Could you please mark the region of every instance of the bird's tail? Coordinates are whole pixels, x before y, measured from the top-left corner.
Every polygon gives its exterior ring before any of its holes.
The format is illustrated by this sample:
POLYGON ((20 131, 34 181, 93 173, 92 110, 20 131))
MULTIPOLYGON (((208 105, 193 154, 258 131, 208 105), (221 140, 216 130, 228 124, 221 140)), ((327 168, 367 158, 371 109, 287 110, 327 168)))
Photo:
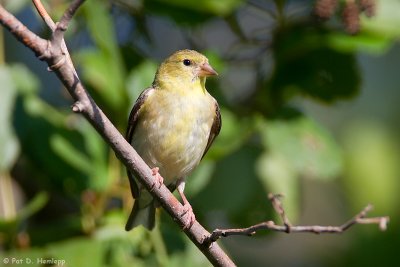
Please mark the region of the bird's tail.
POLYGON ((150 203, 144 206, 140 205, 142 204, 141 202, 142 198, 139 198, 135 200, 133 208, 126 224, 125 229, 127 231, 129 231, 134 228, 140 225, 142 225, 149 230, 153 229, 155 225, 155 213, 156 209, 154 204, 154 200, 150 202, 150 203))

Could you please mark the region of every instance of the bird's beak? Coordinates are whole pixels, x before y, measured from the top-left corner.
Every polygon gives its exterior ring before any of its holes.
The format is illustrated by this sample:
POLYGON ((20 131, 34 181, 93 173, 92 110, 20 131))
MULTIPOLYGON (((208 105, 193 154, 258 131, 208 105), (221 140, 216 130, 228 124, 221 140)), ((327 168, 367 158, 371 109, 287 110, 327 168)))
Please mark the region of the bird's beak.
POLYGON ((207 63, 203 63, 205 64, 200 65, 200 68, 198 72, 198 76, 202 77, 217 75, 219 74, 212 68, 210 64, 206 62, 207 63))

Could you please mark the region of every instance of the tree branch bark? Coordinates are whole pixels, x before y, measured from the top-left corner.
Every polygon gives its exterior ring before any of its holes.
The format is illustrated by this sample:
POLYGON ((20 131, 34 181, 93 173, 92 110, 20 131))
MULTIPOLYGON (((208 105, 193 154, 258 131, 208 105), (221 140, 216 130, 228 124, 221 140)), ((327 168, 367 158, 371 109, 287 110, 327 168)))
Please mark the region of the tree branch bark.
MULTIPOLYGON (((50 39, 46 40, 39 37, 28 29, 16 18, 0 5, 0 23, 6 28, 22 43, 34 52, 39 59, 47 62, 49 69, 53 71, 64 85, 75 101, 72 106, 72 110, 83 115, 93 126, 114 151, 116 155, 122 162, 149 191, 154 183, 152 173, 150 169, 133 148, 125 139, 114 126, 85 89, 73 67, 68 64, 66 58, 66 54, 62 48, 62 41, 69 22, 77 10, 84 0, 75 0, 71 4, 56 27, 50 39)), ((217 243, 210 245, 204 243, 205 237, 211 234, 196 220, 190 229, 183 229, 185 222, 181 216, 184 212, 183 206, 168 189, 164 184, 159 188, 154 188, 150 191, 153 196, 176 222, 190 239, 202 252, 214 266, 236 266, 233 262, 221 248, 217 243)))

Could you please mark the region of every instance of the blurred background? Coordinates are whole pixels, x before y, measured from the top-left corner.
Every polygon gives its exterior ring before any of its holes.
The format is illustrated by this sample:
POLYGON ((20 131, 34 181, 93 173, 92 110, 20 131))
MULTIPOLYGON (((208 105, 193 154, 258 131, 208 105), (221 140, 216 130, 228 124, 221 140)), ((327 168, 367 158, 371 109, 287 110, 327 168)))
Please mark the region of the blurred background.
MULTIPOLYGON (((223 124, 222 131, 210 151, 189 179, 186 191, 197 218, 207 229, 245 227, 270 219, 279 221, 267 198, 269 192, 284 194, 283 204, 293 224, 340 225, 370 203, 375 206, 370 216, 389 215, 391 220, 387 231, 381 232, 376 225, 357 225, 344 234, 321 235, 260 232, 252 237, 228 237, 219 242, 239 266, 395 266, 398 262, 400 203, 400 104, 400 0, 321 0, 317 1, 251 0, 188 1, 184 0, 89 0, 81 7, 66 34, 66 41, 81 78, 98 104, 121 132, 125 132, 128 114, 139 93, 151 84, 158 64, 175 50, 187 48, 205 53, 220 75, 207 81, 207 89, 220 102, 223 124)), ((54 259, 65 260, 64 266, 210 266, 206 259, 163 211, 159 211, 156 229, 150 233, 141 227, 125 233, 124 226, 133 204, 125 169, 94 129, 81 116, 71 113, 72 100, 53 73, 47 72, 46 65, 0 26, 0 266, 9 266, 2 259, 23 259, 18 266, 54 266, 36 260, 54 259)), ((43 37, 50 37, 50 32, 27 0, 3 1, 4 6, 33 31, 43 37)), ((43 2, 53 19, 59 19, 70 1, 50 0, 43 2)))

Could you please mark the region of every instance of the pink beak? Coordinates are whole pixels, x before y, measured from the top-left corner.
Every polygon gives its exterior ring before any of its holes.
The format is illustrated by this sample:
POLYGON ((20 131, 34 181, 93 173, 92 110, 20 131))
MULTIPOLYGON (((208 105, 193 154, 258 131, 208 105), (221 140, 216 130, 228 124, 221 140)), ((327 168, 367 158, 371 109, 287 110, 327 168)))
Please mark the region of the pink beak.
POLYGON ((218 75, 218 73, 212 68, 210 64, 206 62, 207 63, 202 64, 200 67, 200 69, 198 73, 198 76, 209 76, 218 75))

